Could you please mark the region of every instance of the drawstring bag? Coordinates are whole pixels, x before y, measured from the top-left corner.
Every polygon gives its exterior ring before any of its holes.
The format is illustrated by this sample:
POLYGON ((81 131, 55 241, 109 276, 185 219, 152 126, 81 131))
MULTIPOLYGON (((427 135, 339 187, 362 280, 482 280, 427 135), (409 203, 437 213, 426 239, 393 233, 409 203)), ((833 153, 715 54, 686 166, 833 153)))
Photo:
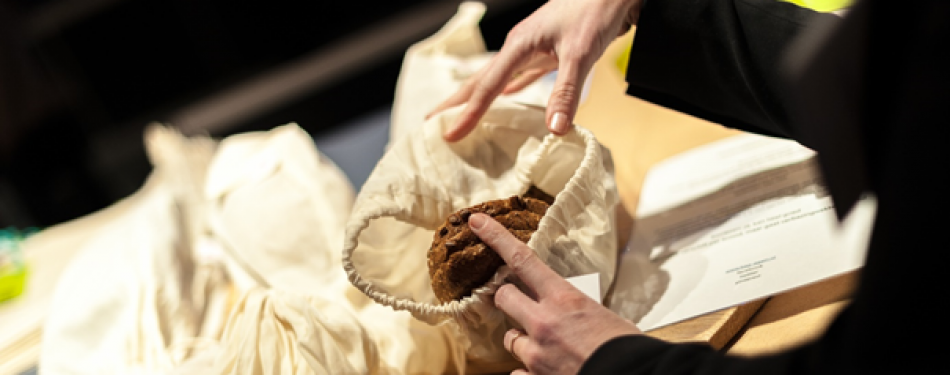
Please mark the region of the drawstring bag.
POLYGON ((617 249, 614 210, 619 201, 609 151, 596 141, 591 132, 579 126, 563 137, 549 135, 544 125, 544 110, 499 97, 467 138, 455 143, 446 143, 441 136, 460 112, 460 107, 442 112, 393 142, 359 193, 346 228, 343 256, 344 268, 351 283, 378 303, 409 312, 416 318, 430 324, 453 324, 463 341, 458 345, 465 351, 469 372, 504 371, 517 364, 501 344, 504 332, 513 326, 494 306, 492 296, 508 275, 507 267, 502 267, 486 285, 475 289, 470 296, 444 304, 438 302, 431 287, 427 267, 427 252, 432 242, 434 232, 454 211, 483 202, 522 194, 534 185, 556 198, 527 245, 558 274, 567 277, 599 272, 601 292, 606 292, 614 277, 617 249))
MULTIPOLYGON (((479 21, 486 11, 486 4, 467 1, 460 4, 457 12, 439 31, 425 39, 413 44, 405 53, 396 86, 391 118, 390 138, 393 142, 408 133, 415 131, 424 121, 425 115, 444 100, 461 88, 464 83, 490 61, 494 53, 488 51, 479 29, 479 21)), ((515 93, 504 95, 516 102, 545 107, 550 93, 550 87, 538 81, 515 93)))

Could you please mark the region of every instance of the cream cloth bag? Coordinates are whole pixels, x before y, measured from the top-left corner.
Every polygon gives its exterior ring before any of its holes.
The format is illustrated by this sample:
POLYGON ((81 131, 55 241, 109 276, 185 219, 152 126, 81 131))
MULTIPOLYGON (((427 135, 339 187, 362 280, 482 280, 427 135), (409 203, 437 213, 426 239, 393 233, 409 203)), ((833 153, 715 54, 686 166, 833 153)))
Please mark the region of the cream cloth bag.
POLYGON ((353 191, 342 172, 314 147, 312 140, 297 126, 283 126, 266 133, 240 134, 224 139, 210 166, 204 190, 207 222, 214 240, 220 243, 228 256, 229 270, 242 297, 234 307, 221 336, 206 351, 189 362, 179 374, 259 374, 282 373, 309 374, 402 374, 441 373, 458 361, 447 349, 449 341, 443 329, 415 323, 409 314, 374 304, 349 283, 340 265, 345 222, 353 204, 353 191))
MULTIPOLYGON (((394 141, 415 130, 422 124, 427 113, 459 89, 463 83, 489 61, 493 54, 487 51, 478 23, 486 10, 485 4, 477 2, 463 2, 459 7, 457 13, 436 33, 429 37, 412 45, 405 54, 397 83, 391 118, 390 139, 394 141)), ((537 82, 522 90, 506 97, 516 102, 540 106, 546 105, 550 89, 537 82)))
POLYGON ((398 310, 407 310, 420 320, 433 324, 445 323, 459 327, 471 371, 499 371, 511 366, 511 357, 502 346, 502 335, 511 325, 494 307, 491 297, 507 276, 505 267, 486 285, 475 290, 472 296, 446 304, 438 304, 430 285, 427 269, 427 254, 436 228, 454 211, 486 201, 524 193, 532 184, 557 197, 527 245, 557 272, 566 277, 598 272, 602 291, 606 291, 613 280, 617 250, 614 209, 619 200, 613 176, 613 166, 608 151, 598 143, 589 131, 579 127, 562 138, 546 134, 543 110, 498 99, 471 134, 460 142, 448 144, 441 137, 461 109, 456 108, 435 116, 410 134, 395 141, 369 177, 358 197, 346 229, 343 263, 350 281, 373 300, 398 310))
POLYGON ((455 339, 443 328, 420 322, 407 313, 376 304, 349 283, 340 265, 345 222, 353 203, 353 190, 339 169, 315 148, 311 138, 294 124, 267 131, 235 135, 218 142, 204 137, 186 138, 169 128, 153 127, 146 135, 147 150, 155 168, 145 187, 115 207, 122 209, 105 222, 82 228, 96 233, 84 242, 58 282, 44 327, 40 369, 43 374, 417 374, 456 371, 462 354, 448 351, 455 339))
POLYGON ((238 287, 259 286, 303 293, 342 294, 338 266, 340 259, 338 252, 328 250, 342 244, 343 228, 353 203, 354 192, 343 172, 329 159, 316 149, 310 136, 296 125, 284 125, 265 132, 252 132, 233 135, 221 141, 221 145, 211 161, 200 204, 205 207, 202 217, 207 229, 240 267, 254 282, 239 280, 238 287))
MULTIPOLYGON (((169 129, 153 127, 145 134, 149 159, 155 167, 142 189, 108 210, 118 209, 110 220, 83 227, 96 233, 84 242, 60 277, 52 297, 49 315, 44 323, 39 369, 44 374, 143 374, 168 372, 186 357, 192 345, 215 336, 223 329, 230 290, 228 281, 220 262, 198 255, 192 242, 195 219, 190 216, 190 199, 200 188, 200 182, 217 145, 208 138, 186 139, 169 129)), ((63 226, 81 225, 89 218, 82 218, 63 226)))

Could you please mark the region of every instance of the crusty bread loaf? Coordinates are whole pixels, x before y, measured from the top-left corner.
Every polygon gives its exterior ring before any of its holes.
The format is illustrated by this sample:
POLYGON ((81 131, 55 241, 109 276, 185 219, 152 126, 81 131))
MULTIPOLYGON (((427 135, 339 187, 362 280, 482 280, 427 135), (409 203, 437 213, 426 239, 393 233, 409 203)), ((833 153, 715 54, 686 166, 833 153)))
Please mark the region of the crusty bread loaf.
POLYGON ((463 298, 471 294, 472 290, 486 283, 504 262, 496 252, 483 243, 479 237, 473 233, 467 222, 470 215, 477 212, 489 215, 503 225, 517 238, 523 242, 528 242, 532 234, 538 229, 538 225, 554 198, 533 186, 524 196, 513 196, 507 199, 490 201, 457 211, 448 217, 446 221, 436 232, 428 254, 428 268, 433 290, 437 298, 444 303, 463 298))

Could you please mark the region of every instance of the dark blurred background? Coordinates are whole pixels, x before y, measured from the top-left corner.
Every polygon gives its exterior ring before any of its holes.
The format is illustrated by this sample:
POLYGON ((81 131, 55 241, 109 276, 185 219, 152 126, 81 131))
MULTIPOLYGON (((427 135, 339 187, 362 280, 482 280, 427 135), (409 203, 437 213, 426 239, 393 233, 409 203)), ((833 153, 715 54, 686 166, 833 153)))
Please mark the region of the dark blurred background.
MULTIPOLYGON (((265 130, 294 120, 318 140, 368 113, 384 113, 393 100, 396 79, 406 47, 438 30, 455 12, 460 1, 420 0, 361 1, 219 0, 0 0, 0 226, 47 226, 91 213, 139 189, 150 169, 141 139, 144 127, 152 121, 170 122, 188 133, 222 137, 239 132, 265 130)), ((488 12, 481 24, 489 49, 499 49, 508 30, 544 2, 540 0, 487 0, 488 12)))

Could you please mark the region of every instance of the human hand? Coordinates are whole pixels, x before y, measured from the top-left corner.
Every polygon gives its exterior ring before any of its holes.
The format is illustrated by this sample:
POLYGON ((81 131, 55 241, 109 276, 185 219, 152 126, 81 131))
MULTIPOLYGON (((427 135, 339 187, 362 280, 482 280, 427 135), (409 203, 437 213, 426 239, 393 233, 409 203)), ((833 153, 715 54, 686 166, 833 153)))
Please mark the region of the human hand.
POLYGON ((564 136, 570 129, 576 112, 583 84, 589 71, 611 41, 628 31, 638 18, 642 0, 551 0, 517 25, 510 31, 502 48, 479 72, 474 75, 454 94, 430 112, 427 117, 448 108, 467 102, 466 107, 457 118, 455 123, 443 136, 448 141, 453 142, 461 139, 471 131, 497 95, 517 92, 554 69, 558 69, 557 79, 547 105, 546 122, 551 133, 564 136))
POLYGON ((642 333, 633 323, 622 318, 583 294, 539 259, 534 252, 496 221, 481 213, 470 215, 469 226, 484 242, 501 256, 512 271, 528 288, 529 297, 512 284, 505 284, 496 291, 494 299, 496 306, 521 325, 526 331, 510 330, 504 336, 504 346, 526 366, 527 370, 517 370, 511 374, 546 374, 577 373, 583 364, 598 347, 613 337, 642 333))

